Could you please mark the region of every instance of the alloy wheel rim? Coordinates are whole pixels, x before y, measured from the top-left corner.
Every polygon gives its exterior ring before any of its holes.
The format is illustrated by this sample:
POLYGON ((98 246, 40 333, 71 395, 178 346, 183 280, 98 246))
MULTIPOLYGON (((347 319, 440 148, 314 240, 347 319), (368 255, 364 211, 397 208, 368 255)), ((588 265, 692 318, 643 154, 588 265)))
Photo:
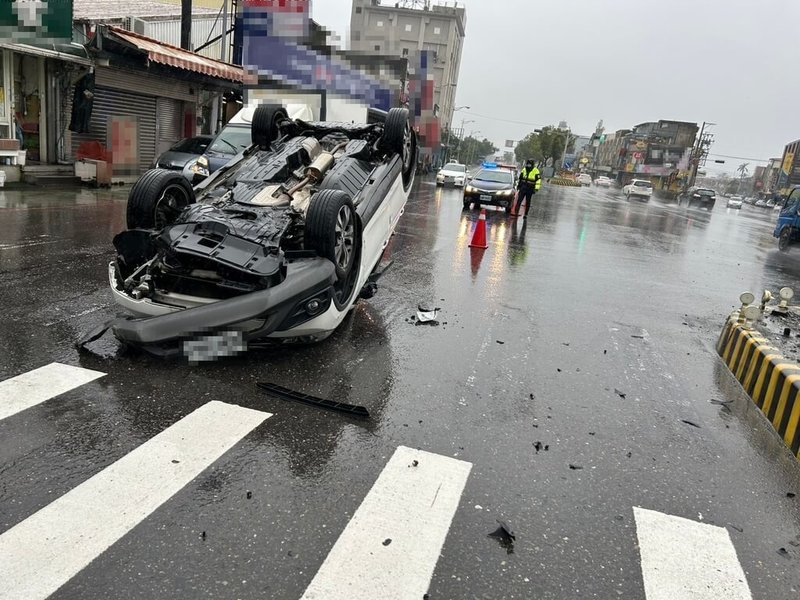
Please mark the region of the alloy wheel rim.
POLYGON ((340 208, 337 214, 336 229, 335 257, 337 266, 343 269, 347 269, 354 251, 355 231, 354 222, 350 208, 346 205, 340 208))

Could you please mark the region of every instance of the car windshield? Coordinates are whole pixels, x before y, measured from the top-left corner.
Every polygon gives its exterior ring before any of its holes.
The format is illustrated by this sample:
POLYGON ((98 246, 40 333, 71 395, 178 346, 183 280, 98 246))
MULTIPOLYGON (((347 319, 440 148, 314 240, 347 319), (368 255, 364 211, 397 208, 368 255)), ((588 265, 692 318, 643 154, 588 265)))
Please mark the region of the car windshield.
POLYGON ((169 149, 172 150, 170 151, 194 154, 200 154, 204 153, 209 144, 208 139, 204 138, 187 138, 182 140, 169 149))
POLYGON ((464 173, 467 171, 465 165, 451 163, 447 164, 443 167, 443 170, 464 173))
POLYGON ((481 170, 473 178, 474 181, 481 181, 497 183, 509 184, 509 185, 513 184, 513 176, 509 171, 489 170, 481 170))
POLYGON ((234 127, 230 126, 224 128, 209 147, 208 151, 226 154, 237 154, 251 145, 251 132, 249 127, 234 127))
POLYGON ((715 194, 714 190, 704 189, 699 189, 698 188, 697 193, 701 195, 706 195, 710 196, 715 194))
POLYGON ((634 181, 633 184, 636 187, 648 188, 652 188, 652 183, 648 181, 634 181))

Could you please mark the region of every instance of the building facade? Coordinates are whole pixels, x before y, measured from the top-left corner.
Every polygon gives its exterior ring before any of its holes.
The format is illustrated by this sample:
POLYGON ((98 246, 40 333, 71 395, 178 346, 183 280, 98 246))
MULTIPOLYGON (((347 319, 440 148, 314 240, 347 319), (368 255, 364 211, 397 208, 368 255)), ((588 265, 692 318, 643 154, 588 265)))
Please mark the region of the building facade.
POLYGON ((466 9, 457 2, 449 6, 434 0, 407 0, 382 3, 378 0, 353 0, 350 33, 350 50, 365 54, 392 55, 409 59, 409 94, 408 103, 423 145, 428 152, 438 152, 441 144, 441 130, 450 127, 453 115, 466 26, 466 9))
POLYGON ((620 184, 625 185, 635 178, 650 180, 657 188, 666 191, 677 191, 683 183, 691 177, 693 151, 699 129, 696 123, 666 120, 638 124, 631 130, 621 130, 612 135, 606 136, 604 142, 598 147, 595 171, 611 174, 620 184))

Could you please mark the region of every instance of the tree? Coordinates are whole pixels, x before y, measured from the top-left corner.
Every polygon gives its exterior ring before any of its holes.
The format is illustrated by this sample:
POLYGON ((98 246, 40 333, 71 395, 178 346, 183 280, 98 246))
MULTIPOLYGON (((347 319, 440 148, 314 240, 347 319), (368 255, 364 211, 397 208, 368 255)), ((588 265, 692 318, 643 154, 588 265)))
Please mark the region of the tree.
POLYGON ((740 175, 738 192, 741 192, 741 186, 743 182, 745 177, 748 175, 748 171, 749 163, 741 163, 737 169, 737 171, 740 175))
POLYGON ((541 145, 539 135, 535 133, 530 133, 518 143, 514 151, 517 162, 523 163, 529 159, 539 164, 543 161, 544 156, 541 145))
POLYGON ((481 160, 485 157, 496 152, 498 149, 491 141, 486 138, 479 140, 468 135, 461 143, 461 151, 459 157, 461 161, 468 164, 475 161, 481 160))

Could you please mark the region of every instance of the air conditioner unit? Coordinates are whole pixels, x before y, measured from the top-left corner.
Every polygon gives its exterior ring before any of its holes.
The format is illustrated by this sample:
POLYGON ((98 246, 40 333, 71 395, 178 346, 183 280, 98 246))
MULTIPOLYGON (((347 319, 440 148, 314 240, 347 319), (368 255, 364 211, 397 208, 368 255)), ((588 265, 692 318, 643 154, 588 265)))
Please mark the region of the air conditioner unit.
POLYGON ((145 20, 134 17, 126 17, 124 20, 123 27, 129 31, 142 35, 146 35, 146 27, 147 23, 145 20))

